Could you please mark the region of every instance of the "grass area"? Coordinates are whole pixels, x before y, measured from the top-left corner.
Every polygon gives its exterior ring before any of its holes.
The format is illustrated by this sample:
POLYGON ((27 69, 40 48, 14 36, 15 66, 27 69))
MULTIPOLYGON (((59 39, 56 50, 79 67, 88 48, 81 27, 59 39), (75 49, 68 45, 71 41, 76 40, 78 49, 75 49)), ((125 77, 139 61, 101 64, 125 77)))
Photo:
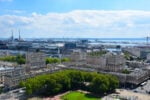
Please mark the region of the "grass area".
POLYGON ((101 100, 101 99, 94 96, 90 94, 86 94, 81 92, 75 91, 73 91, 61 97, 62 100, 101 100))
POLYGON ((42 98, 34 97, 32 98, 26 99, 29 100, 42 100, 42 98))

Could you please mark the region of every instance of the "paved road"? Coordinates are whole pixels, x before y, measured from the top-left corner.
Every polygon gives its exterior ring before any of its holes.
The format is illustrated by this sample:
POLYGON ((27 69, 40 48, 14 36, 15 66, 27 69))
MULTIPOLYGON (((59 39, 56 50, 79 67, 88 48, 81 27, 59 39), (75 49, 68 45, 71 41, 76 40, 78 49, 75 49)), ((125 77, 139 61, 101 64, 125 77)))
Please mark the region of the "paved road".
MULTIPOLYGON (((0 100, 20 100, 20 99, 24 97, 25 91, 21 89, 15 89, 17 90, 8 91, 10 92, 0 94, 0 100)), ((24 99, 22 99, 22 100, 23 100, 24 99)))
POLYGON ((150 94, 150 80, 149 80, 145 82, 147 83, 146 84, 142 86, 140 86, 133 90, 135 92, 147 94, 150 94))

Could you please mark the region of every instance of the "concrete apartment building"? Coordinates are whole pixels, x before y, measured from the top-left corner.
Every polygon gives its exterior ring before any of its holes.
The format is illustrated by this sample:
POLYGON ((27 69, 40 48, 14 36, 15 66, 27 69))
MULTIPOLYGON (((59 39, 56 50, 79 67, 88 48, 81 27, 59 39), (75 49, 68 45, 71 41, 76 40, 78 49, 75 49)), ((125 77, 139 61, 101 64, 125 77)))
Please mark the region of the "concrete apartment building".
POLYGON ((146 59, 147 57, 149 60, 149 56, 148 56, 150 53, 150 48, 148 47, 127 47, 122 49, 124 50, 122 51, 125 51, 134 56, 146 59))
POLYGON ((89 56, 91 55, 86 56, 86 63, 91 66, 95 67, 102 70, 115 72, 120 71, 125 67, 125 63, 126 61, 123 55, 118 55, 110 53, 111 54, 107 54, 100 56, 89 56))
POLYGON ((122 51, 125 51, 129 53, 134 56, 139 57, 141 56, 141 49, 136 47, 127 47, 122 49, 124 50, 122 51))
POLYGON ((87 60, 86 59, 86 53, 79 50, 75 50, 77 51, 72 51, 74 52, 70 54, 69 58, 70 58, 72 62, 79 62, 87 60))
POLYGON ((0 50, 0 57, 3 57, 11 55, 10 54, 8 51, 0 50))
POLYGON ((106 57, 104 56, 93 56, 87 55, 86 58, 86 63, 89 67, 90 66, 100 69, 105 70, 106 66, 106 57))
POLYGON ((138 85, 138 84, 143 82, 143 81, 148 79, 149 78, 149 74, 148 71, 139 69, 140 70, 135 70, 131 73, 128 75, 127 76, 126 82, 127 81, 129 83, 135 84, 138 85))
POLYGON ((6 86, 4 87, 12 88, 18 86, 19 82, 23 80, 25 80, 30 77, 33 77, 30 74, 30 70, 40 69, 41 68, 45 68, 46 66, 45 62, 45 58, 46 56, 42 53, 38 52, 38 53, 29 52, 31 53, 28 52, 26 56, 26 65, 22 66, 17 66, 17 65, 13 63, 5 62, 1 61, 0 63, 1 67, 0 76, 0 84, 6 86))
POLYGON ((42 68, 46 67, 45 58, 46 60, 46 55, 44 53, 38 52, 27 52, 26 55, 26 64, 27 70, 34 69, 42 68))
POLYGON ((120 83, 127 84, 131 84, 131 86, 135 86, 139 84, 148 79, 150 74, 147 70, 143 70, 139 69, 140 70, 136 70, 130 73, 131 74, 126 74, 115 72, 104 72, 102 73, 110 74, 115 76, 119 79, 120 83))
POLYGON ((13 70, 8 73, 4 76, 4 86, 10 89, 13 87, 19 86, 18 85, 21 80, 25 80, 26 79, 25 74, 25 69, 23 68, 14 68, 13 70))
POLYGON ((123 55, 110 53, 106 54, 91 55, 87 53, 83 52, 73 52, 70 56, 70 58, 73 64, 74 63, 79 63, 77 64, 82 63, 87 65, 85 66, 89 66, 92 67, 106 71, 116 72, 120 71, 125 67, 126 61, 123 55))
POLYGON ((111 54, 106 57, 107 58, 106 63, 106 70, 114 72, 121 71, 125 66, 126 61, 123 55, 119 55, 111 54))
POLYGON ((6 69, 1 69, 0 72, 0 85, 3 86, 4 84, 5 77, 4 76, 8 74, 12 71, 12 69, 8 69, 4 70, 6 69))
POLYGON ((4 75, 7 73, 3 70, 1 70, 0 73, 0 81, 1 87, 4 83, 4 75))
POLYGON ((18 64, 9 62, 1 61, 0 62, 0 84, 3 85, 4 83, 4 76, 10 73, 14 67, 14 66, 18 66, 16 65, 18 64))
POLYGON ((149 63, 150 61, 150 53, 148 53, 146 59, 149 63))

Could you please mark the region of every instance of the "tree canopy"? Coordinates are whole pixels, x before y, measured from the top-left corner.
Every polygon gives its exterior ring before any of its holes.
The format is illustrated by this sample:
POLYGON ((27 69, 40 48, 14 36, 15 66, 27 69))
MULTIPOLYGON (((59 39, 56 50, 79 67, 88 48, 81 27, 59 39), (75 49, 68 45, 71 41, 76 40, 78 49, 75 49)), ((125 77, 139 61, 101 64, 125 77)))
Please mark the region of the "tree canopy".
POLYGON ((19 64, 25 64, 25 56, 21 55, 16 55, 18 56, 11 56, 1 57, 0 60, 2 61, 15 62, 19 64))
MULTIPOLYGON (((25 64, 26 61, 25 56, 26 55, 18 55, 16 56, 11 56, 1 57, 0 60, 2 61, 15 62, 18 64, 25 64)), ((58 63, 63 62, 68 62, 71 60, 68 58, 62 58, 61 60, 58 58, 53 58, 47 57, 49 58, 46 58, 45 62, 46 60, 46 64, 58 63)))
POLYGON ((48 57, 47 59, 46 57, 46 64, 58 63, 63 62, 69 62, 71 60, 68 58, 61 58, 63 59, 56 58, 52 58, 48 57))
POLYGON ((112 91, 116 88, 118 87, 119 83, 118 79, 115 77, 111 75, 101 74, 94 72, 88 72, 76 70, 65 70, 57 72, 50 74, 40 75, 33 78, 28 79, 25 81, 23 83, 23 80, 20 84, 21 87, 26 87, 26 93, 29 94, 36 94, 34 93, 41 95, 54 95, 58 93, 63 92, 70 90, 79 89, 85 90, 98 94, 103 94, 112 91), (91 85, 86 85, 85 83, 89 83, 91 85))

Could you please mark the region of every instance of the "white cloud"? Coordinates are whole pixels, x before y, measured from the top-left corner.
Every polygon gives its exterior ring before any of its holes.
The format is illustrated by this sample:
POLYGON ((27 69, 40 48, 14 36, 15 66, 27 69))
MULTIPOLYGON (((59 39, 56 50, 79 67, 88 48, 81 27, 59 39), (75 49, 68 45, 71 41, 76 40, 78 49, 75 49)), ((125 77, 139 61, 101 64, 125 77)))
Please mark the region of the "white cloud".
POLYGON ((5 9, 5 11, 4 9, 5 13, 14 14, 23 14, 27 12, 23 10, 13 10, 5 9))
POLYGON ((26 37, 144 37, 149 33, 150 21, 150 12, 148 11, 127 10, 121 11, 113 11, 93 10, 76 10, 71 12, 65 13, 57 13, 39 14, 35 12, 32 13, 31 16, 27 16, 7 15, 1 15, 0 18, 0 30, 1 28, 0 34, 6 33, 6 34, 2 36, 10 36, 10 30, 12 29, 16 29, 20 28, 21 30, 22 35, 26 37))

